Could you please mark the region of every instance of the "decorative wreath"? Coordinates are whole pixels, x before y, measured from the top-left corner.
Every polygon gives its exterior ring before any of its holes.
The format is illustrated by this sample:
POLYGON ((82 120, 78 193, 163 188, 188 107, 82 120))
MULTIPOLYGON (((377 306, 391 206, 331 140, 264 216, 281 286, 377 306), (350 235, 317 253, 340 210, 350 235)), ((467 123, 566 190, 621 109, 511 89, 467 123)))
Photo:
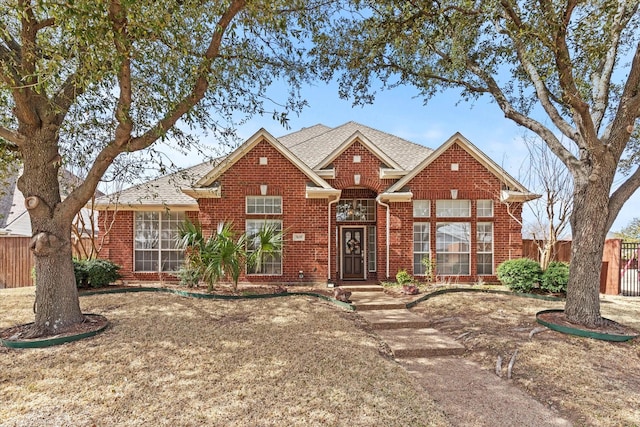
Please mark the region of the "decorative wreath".
POLYGON ((354 251, 359 249, 360 247, 360 242, 352 238, 347 242, 347 246, 348 246, 350 252, 354 252, 354 251))

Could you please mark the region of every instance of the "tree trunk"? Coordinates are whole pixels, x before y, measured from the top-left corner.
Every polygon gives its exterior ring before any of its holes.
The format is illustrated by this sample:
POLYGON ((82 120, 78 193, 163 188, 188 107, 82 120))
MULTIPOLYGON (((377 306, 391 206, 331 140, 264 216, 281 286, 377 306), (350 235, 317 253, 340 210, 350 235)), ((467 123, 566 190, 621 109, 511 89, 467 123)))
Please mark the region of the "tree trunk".
POLYGON ((593 181, 591 182, 576 182, 574 192, 574 208, 571 216, 572 238, 572 253, 566 303, 565 308, 565 314, 569 320, 590 327, 596 327, 602 325, 603 321, 600 312, 599 292, 600 284, 600 275, 604 244, 608 230, 607 229, 609 191, 607 186, 593 181))
POLYGON ((61 227, 57 234, 41 233, 35 236, 32 242, 32 248, 35 254, 36 290, 36 311, 34 327, 32 332, 33 336, 54 334, 74 324, 82 322, 84 318, 80 309, 72 259, 71 232, 70 227, 61 227))
POLYGON ((55 334, 74 324, 82 322, 84 318, 80 310, 72 259, 71 228, 74 212, 63 212, 61 207, 60 186, 58 172, 61 162, 58 150, 58 141, 57 128, 45 126, 32 131, 26 145, 22 151, 24 170, 18 181, 18 187, 25 197, 25 204, 30 216, 32 231, 31 249, 35 256, 36 291, 35 310, 35 322, 29 335, 32 337, 55 334))

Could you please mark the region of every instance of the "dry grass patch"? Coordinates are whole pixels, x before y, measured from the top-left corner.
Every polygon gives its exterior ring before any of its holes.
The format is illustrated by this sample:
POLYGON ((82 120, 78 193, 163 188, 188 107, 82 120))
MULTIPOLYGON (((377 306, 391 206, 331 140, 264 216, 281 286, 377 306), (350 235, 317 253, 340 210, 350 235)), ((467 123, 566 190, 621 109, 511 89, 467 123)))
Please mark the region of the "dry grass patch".
MULTIPOLYGON (((640 370, 640 338, 626 343, 613 343, 571 336, 548 330, 529 336, 533 329, 540 326, 535 320, 535 313, 541 310, 563 308, 563 302, 552 302, 507 295, 472 293, 458 293, 437 296, 419 304, 413 311, 431 321, 432 326, 460 340, 468 350, 465 357, 478 363, 488 370, 495 370, 498 355, 504 359, 502 376, 506 376, 506 367, 514 351, 519 349, 513 371, 513 382, 541 402, 555 408, 577 425, 610 426, 640 426, 640 370)), ((640 298, 605 296, 602 301, 602 313, 607 318, 640 330, 640 298)))
MULTIPOLYGON (((48 349, 13 350, 0 347, 0 419, 8 426, 61 425, 87 426, 96 425, 141 425, 276 426, 315 425, 392 426, 447 425, 447 420, 404 369, 384 355, 383 346, 364 326, 357 315, 311 297, 295 297, 241 301, 200 300, 154 293, 86 296, 81 298, 82 311, 105 315, 112 322, 107 331, 93 338, 48 349)), ((0 291, 0 329, 32 320, 33 289, 25 291, 0 291)))

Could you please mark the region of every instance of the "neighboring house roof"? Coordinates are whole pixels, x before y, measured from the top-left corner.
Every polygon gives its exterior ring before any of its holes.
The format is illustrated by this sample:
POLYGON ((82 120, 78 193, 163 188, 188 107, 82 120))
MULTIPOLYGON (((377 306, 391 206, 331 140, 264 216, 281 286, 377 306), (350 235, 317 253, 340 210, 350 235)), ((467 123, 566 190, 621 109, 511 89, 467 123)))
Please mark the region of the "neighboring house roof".
POLYGON ((9 170, 7 176, 0 178, 0 229, 4 228, 9 221, 9 218, 12 213, 13 201, 18 175, 17 171, 9 170))
MULTIPOLYGON (((31 223, 25 204, 23 193, 17 187, 17 180, 22 172, 22 168, 16 166, 9 174, 4 181, 0 180, 0 235, 27 236, 32 236, 31 223)), ((60 182, 60 192, 63 199, 71 192, 74 186, 81 182, 81 178, 68 171, 62 171, 60 182)), ((84 209, 80 212, 84 220, 84 224, 90 224, 88 211, 84 209)), ((103 193, 96 191, 97 198, 103 196, 103 193)))
POLYGON ((140 184, 113 195, 100 198, 96 203, 96 209, 110 209, 114 208, 130 210, 157 209, 168 206, 188 210, 198 210, 197 198, 220 197, 220 189, 216 181, 219 177, 261 141, 266 140, 310 179, 312 185, 307 187, 307 197, 339 197, 339 190, 334 189, 321 177, 323 169, 350 146, 357 141, 379 158, 386 167, 402 173, 392 172, 400 179, 385 192, 386 201, 409 201, 412 194, 403 190, 406 184, 454 143, 459 143, 466 151, 506 184, 505 197, 518 201, 525 201, 535 197, 529 191, 458 132, 435 151, 431 149, 358 123, 351 121, 335 128, 319 124, 276 138, 264 129, 258 131, 229 155, 210 162, 205 162, 178 172, 140 184))

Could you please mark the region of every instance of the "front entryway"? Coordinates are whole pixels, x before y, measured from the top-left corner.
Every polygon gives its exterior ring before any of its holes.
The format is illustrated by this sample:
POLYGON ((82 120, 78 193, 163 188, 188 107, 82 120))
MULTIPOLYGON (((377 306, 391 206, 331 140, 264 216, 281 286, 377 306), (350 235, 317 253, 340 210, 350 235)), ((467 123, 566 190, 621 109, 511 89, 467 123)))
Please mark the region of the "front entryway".
POLYGON ((342 278, 346 280, 360 280, 365 279, 365 263, 363 245, 364 247, 364 227, 343 227, 341 233, 341 246, 342 268, 342 278))

